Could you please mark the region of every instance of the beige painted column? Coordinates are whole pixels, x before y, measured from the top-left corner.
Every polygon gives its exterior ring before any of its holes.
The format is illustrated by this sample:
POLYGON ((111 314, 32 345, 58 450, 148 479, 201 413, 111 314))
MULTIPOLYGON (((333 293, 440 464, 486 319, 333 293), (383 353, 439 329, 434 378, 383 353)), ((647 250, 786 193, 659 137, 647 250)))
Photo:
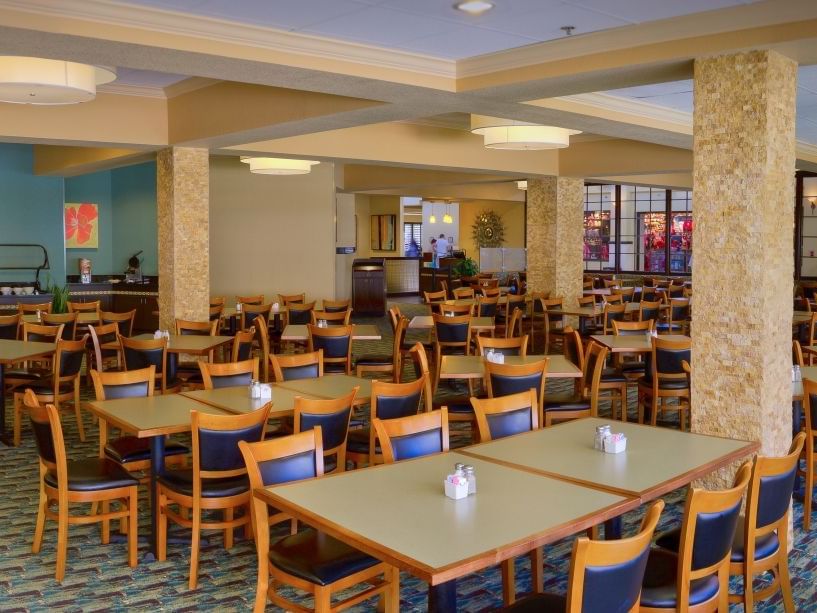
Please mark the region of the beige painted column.
POLYGON ((209 318, 209 154, 207 149, 181 148, 168 148, 157 153, 157 206, 159 273, 159 315, 161 328, 173 331, 175 318, 204 321, 209 318))
POLYGON ((561 177, 550 177, 542 179, 528 179, 527 202, 527 272, 528 292, 538 291, 549 292, 551 297, 563 297, 565 306, 576 306, 578 297, 582 296, 583 262, 583 229, 584 183, 582 179, 561 177))
MULTIPOLYGON (((693 351, 692 430, 698 432, 762 442, 761 454, 781 455, 787 451, 791 440, 791 335, 793 268, 793 204, 794 196, 796 63, 774 51, 756 51, 695 60, 694 175, 693 351)), ((730 483, 734 468, 705 480, 708 486, 722 486, 730 483)))

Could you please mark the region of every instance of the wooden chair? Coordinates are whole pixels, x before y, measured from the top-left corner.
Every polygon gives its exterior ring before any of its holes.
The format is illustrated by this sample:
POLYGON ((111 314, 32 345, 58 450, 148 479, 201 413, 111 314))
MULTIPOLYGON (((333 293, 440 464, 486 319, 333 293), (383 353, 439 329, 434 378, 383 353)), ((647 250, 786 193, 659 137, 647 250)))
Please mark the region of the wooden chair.
MULTIPOLYGON (((17 340, 20 329, 24 340, 34 342, 55 343, 62 337, 62 325, 52 326, 22 321, 23 314, 19 314, 5 318, 5 325, 0 329, 5 333, 2 338, 6 340, 17 340)), ((23 385, 35 384, 45 379, 50 379, 53 359, 49 357, 35 361, 27 361, 17 364, 12 368, 4 368, 4 386, 9 389, 13 389, 23 385)))
POLYGON ((801 345, 799 341, 795 339, 792 343, 792 360, 794 365, 798 365, 801 369, 805 366, 803 353, 801 345))
POLYGON ((445 290, 434 292, 423 291, 424 301, 425 304, 432 304, 436 303, 443 302, 447 299, 447 294, 445 290))
POLYGON ((436 307, 436 313, 446 316, 454 317, 453 316, 473 315, 474 305, 463 305, 440 303, 434 304, 436 307))
MULTIPOLYGON (((584 359, 583 372, 581 380, 583 388, 577 393, 560 396, 552 396, 545 399, 543 410, 544 417, 543 426, 548 427, 555 422, 587 417, 597 417, 601 391, 602 377, 608 352, 607 348, 594 341, 588 345, 584 359)), ((574 330, 572 334, 579 335, 574 330)))
POLYGON ((167 350, 167 340, 163 338, 157 339, 135 339, 124 337, 120 335, 119 340, 124 358, 124 370, 138 370, 154 365, 158 391, 162 394, 180 392, 182 385, 181 380, 175 378, 175 373, 169 368, 167 350))
MULTIPOLYGON (((92 369, 91 373, 96 399, 100 401, 127 398, 153 396, 155 383, 155 365, 147 368, 137 370, 117 372, 102 372, 92 369)), ((150 444, 148 438, 138 438, 132 435, 123 435, 116 438, 108 439, 108 423, 99 419, 99 458, 107 458, 119 464, 128 471, 148 471, 151 464, 150 444)), ((186 456, 190 451, 187 446, 168 437, 165 441, 165 455, 169 466, 186 466, 186 456)), ((146 473, 140 482, 145 484, 150 480, 146 473)))
POLYGON ((210 296, 209 303, 210 307, 223 306, 225 305, 225 296, 210 296))
POLYGON ((406 332, 409 322, 408 318, 402 317, 398 322, 393 338, 392 354, 390 356, 384 355, 365 355, 359 358, 356 362, 356 376, 361 377, 367 372, 373 372, 391 374, 392 381, 399 384, 402 371, 402 362, 406 332))
POLYGON ((543 354, 547 355, 549 353, 550 335, 550 320, 545 303, 544 293, 538 292, 533 292, 530 309, 530 325, 531 347, 533 352, 535 345, 535 338, 537 333, 541 333, 544 347, 543 354))
POLYGON ((447 281, 443 279, 444 280, 440 280, 440 284, 441 290, 445 293, 446 299, 450 296, 450 292, 447 281))
POLYGON ((308 352, 323 350, 323 356, 324 368, 327 373, 338 373, 351 375, 351 361, 353 338, 353 326, 336 326, 320 328, 311 324, 307 326, 308 332, 308 352))
POLYGON ((474 289, 470 287, 459 287, 452 290, 454 299, 475 299, 475 294, 474 289))
POLYGON ((479 355, 485 356, 490 348, 495 353, 501 353, 507 356, 517 356, 526 357, 527 348, 529 337, 527 334, 519 337, 507 338, 502 338, 478 336, 477 343, 479 355))
POLYGON ((498 280, 495 279, 491 281, 496 285, 482 285, 480 289, 482 296, 489 298, 499 298, 501 295, 501 291, 498 286, 498 280))
POLYGON ((526 309, 526 297, 522 295, 509 294, 505 296, 505 304, 500 304, 498 318, 506 331, 506 335, 508 328, 511 328, 511 323, 510 321, 514 312, 514 309, 519 308, 523 317, 526 309))
POLYGON ((260 315, 256 320, 255 331, 258 348, 260 368, 260 382, 269 382, 269 365, 271 356, 269 330, 267 320, 260 315))
POLYGON ((321 301, 322 309, 323 311, 332 313, 343 312, 351 310, 351 300, 334 300, 322 299, 321 301))
POLYGON ((209 312, 208 317, 210 321, 217 321, 219 329, 221 326, 221 320, 224 308, 223 304, 218 305, 211 305, 209 308, 209 312))
POLYGON ((666 321, 657 323, 656 328, 659 334, 686 334, 689 326, 690 312, 690 304, 689 299, 681 298, 673 298, 669 300, 669 308, 667 312, 666 321))
POLYGON ((41 319, 43 325, 55 326, 62 325, 63 327, 61 334, 62 340, 75 340, 77 328, 78 313, 63 313, 57 314, 47 313, 43 313, 41 319))
POLYGON ((201 373, 204 389, 209 390, 225 387, 247 386, 258 379, 259 365, 259 358, 252 358, 244 361, 224 363, 211 363, 202 361, 198 362, 201 373))
POLYGON ((19 339, 22 319, 22 313, 17 313, 12 315, 0 315, 0 339, 5 340, 14 340, 19 339))
POLYGON ((634 301, 635 287, 621 287, 619 288, 611 288, 611 295, 615 296, 616 295, 621 296, 622 302, 627 303, 634 301))
POLYGON ((523 333, 522 327, 524 314, 521 309, 515 307, 508 322, 505 329, 505 337, 508 338, 521 337, 523 333))
POLYGON ((602 318, 603 323, 602 328, 602 333, 606 335, 614 333, 613 321, 623 321, 626 313, 626 304, 612 304, 608 302, 604 307, 602 318))
POLYGON ((318 428, 321 433, 325 472, 344 472, 346 468, 346 448, 350 422, 355 400, 359 387, 355 386, 351 392, 345 396, 334 399, 313 399, 296 396, 294 400, 294 432, 299 433, 318 428))
POLYGON ((387 420, 383 420, 376 418, 372 421, 378 439, 381 445, 384 463, 388 464, 400 461, 448 451, 449 447, 449 433, 448 408, 443 406, 440 410, 387 420))
MULTIPOLYGON (((646 363, 641 359, 641 354, 623 353, 616 353, 614 356, 614 364, 615 368, 623 373, 630 381, 634 381, 639 377, 645 374, 646 363)), ((613 334, 617 336, 643 336, 650 334, 654 331, 654 320, 638 321, 625 321, 613 320, 613 334)))
POLYGON ((279 294, 279 299, 282 306, 288 307, 295 304, 304 304, 306 301, 305 293, 298 294, 290 295, 279 294))
POLYGON ((92 312, 97 313, 101 310, 101 300, 94 300, 96 301, 83 302, 67 301, 68 313, 92 312))
POLYGON ((265 298, 264 294, 259 295, 241 296, 236 295, 236 304, 242 304, 242 311, 244 305, 251 305, 255 306, 264 304, 265 298))
POLYGON ((108 544, 110 533, 110 521, 127 519, 128 565, 135 568, 137 562, 138 513, 137 494, 138 482, 126 470, 105 458, 94 458, 67 460, 66 449, 58 410, 52 405, 41 406, 32 390, 27 390, 24 400, 38 447, 40 481, 38 510, 32 552, 40 553, 46 519, 56 520, 58 528, 55 579, 61 583, 64 579, 67 561, 68 529, 70 525, 85 524, 98 522, 102 524, 102 544, 108 544), (70 505, 76 503, 90 503, 95 506, 101 502, 102 509, 90 514, 74 515, 70 514, 70 505), (109 507, 111 502, 117 502, 122 509, 111 511, 109 507))
POLYGON ((89 326, 89 333, 91 340, 91 346, 87 349, 86 366, 86 370, 89 378, 91 369, 95 369, 101 372, 112 370, 120 370, 122 362, 121 355, 121 347, 118 342, 119 326, 115 323, 101 325, 93 325, 89 326), (105 366, 105 362, 110 359, 116 359, 116 365, 110 369, 105 366))
POLYGON ((611 289, 619 287, 620 283, 620 281, 613 279, 602 279, 603 285, 603 287, 607 289, 611 289))
MULTIPOLYGON (((175 335, 182 335, 205 336, 216 336, 218 332, 219 320, 198 321, 184 320, 175 318, 175 335)), ((198 365, 200 360, 196 360, 191 362, 179 362, 176 366, 176 375, 189 387, 194 387, 198 388, 202 385, 201 372, 198 365)), ((214 352, 212 349, 208 354, 207 358, 210 362, 214 362, 214 352)))
POLYGON ((312 312, 314 309, 315 303, 314 301, 309 303, 289 303, 287 306, 286 321, 288 325, 308 325, 312 320, 312 312))
POLYGON ((396 329, 397 323, 403 315, 399 307, 395 304, 390 307, 387 312, 393 333, 396 329))
POLYGON ((470 351, 471 327, 471 319, 469 315, 450 317, 434 314, 433 319, 435 331, 434 350, 436 362, 434 388, 435 394, 439 385, 439 381, 442 358, 443 354, 452 354, 469 355, 470 351))
POLYGON ((685 431, 686 421, 686 412, 689 408, 688 400, 690 391, 686 374, 683 370, 681 362, 685 360, 689 362, 691 358, 691 340, 667 340, 660 337, 652 337, 652 352, 647 357, 646 375, 638 380, 638 415, 639 423, 643 423, 645 406, 649 403, 650 408, 651 424, 656 426, 658 411, 665 409, 665 399, 676 398, 678 402, 676 407, 680 414, 680 428, 685 431))
POLYGON ((489 317, 494 318, 497 316, 498 310, 499 296, 493 297, 479 296, 476 300, 474 311, 475 316, 482 317, 489 317))
MULTIPOLYGON (((257 586, 253 613, 264 613, 267 599, 277 606, 289 611, 310 611, 280 595, 278 585, 289 585, 314 596, 314 611, 321 613, 344 610, 379 594, 384 596, 386 613, 396 613, 399 608, 399 571, 392 567, 326 534, 310 529, 285 536, 270 544, 269 526, 271 522, 269 506, 256 496, 252 498, 252 515, 258 562, 257 586), (331 596, 365 582, 366 588, 333 603, 331 596)), ((251 491, 287 482, 320 477, 324 474, 320 426, 311 431, 256 443, 239 442, 239 447, 244 458, 251 491)), ((283 522, 287 517, 276 512, 272 519, 279 517, 283 522)))
POLYGON ((539 425, 539 415, 537 393, 534 388, 529 390, 508 395, 484 399, 472 397, 471 401, 476 417, 481 442, 485 442, 537 429, 539 425))
POLYGON ((324 376, 323 363, 323 349, 312 352, 301 354, 273 354, 268 357, 273 368, 274 381, 278 383, 295 379, 317 378, 324 376))
POLYGON ((652 320, 655 322, 659 321, 661 314, 661 309, 662 301, 650 301, 642 300, 639 305, 638 321, 643 321, 652 320))
POLYGON ((256 332, 255 328, 251 327, 249 330, 236 332, 232 343, 230 355, 230 361, 235 362, 247 360, 252 357, 256 332))
MULTIPOLYGON (((72 403, 81 442, 85 442, 85 432, 81 413, 80 390, 81 369, 86 347, 87 335, 81 339, 75 341, 57 340, 53 363, 54 367, 50 377, 27 383, 27 390, 32 390, 38 402, 54 405, 57 411, 65 409, 64 403, 68 402, 72 403)), ((24 393, 15 392, 13 400, 14 408, 14 445, 19 447, 21 436, 21 414, 24 408, 24 393)))
POLYGON ((585 536, 574 540, 568 578, 567 596, 548 593, 534 594, 502 610, 508 613, 579 613, 591 611, 638 611, 644 571, 652 537, 664 507, 664 501, 659 499, 650 506, 642 520, 640 531, 632 537, 614 540, 591 540, 585 536))
POLYGON ((616 305, 623 305, 624 301, 623 296, 614 294, 612 294, 601 298, 605 304, 616 305))
POLYGON ((247 330, 253 326, 259 327, 255 320, 260 316, 265 322, 269 321, 272 308, 272 304, 246 304, 242 303, 240 318, 240 330, 247 330))
POLYGON ((803 507, 803 529, 809 532, 811 525, 813 487, 817 481, 814 476, 817 471, 817 421, 817 383, 809 379, 803 379, 803 410, 805 418, 804 431, 806 435, 806 441, 803 455, 804 463, 804 469, 798 468, 798 474, 804 478, 805 484, 803 507), (815 400, 815 406, 811 405, 815 400))
POLYGON ((198 582, 198 563, 201 529, 223 530, 225 548, 230 549, 234 542, 233 530, 244 525, 247 533, 250 528, 250 515, 247 511, 251 498, 251 490, 246 481, 247 470, 238 446, 239 441, 256 442, 263 440, 264 432, 271 405, 270 402, 259 410, 240 415, 212 415, 191 409, 193 456, 193 471, 186 470, 166 470, 160 477, 157 485, 159 506, 157 560, 166 560, 168 520, 192 530, 189 589, 196 589, 198 582), (223 512, 223 519, 202 519, 202 510, 223 512), (244 509, 244 513, 235 518, 235 509, 244 509), (179 511, 172 510, 171 505, 178 505, 179 511), (187 509, 192 510, 192 518, 188 518, 187 509))
POLYGON ((130 311, 121 313, 101 311, 100 314, 100 325, 105 325, 115 323, 118 328, 118 334, 122 336, 128 337, 132 336, 133 330, 133 326, 136 313, 136 308, 130 311))
POLYGON ((489 398, 496 398, 534 390, 536 394, 537 422, 543 423, 543 411, 547 371, 549 359, 545 358, 539 361, 516 365, 508 364, 500 364, 484 361, 484 384, 489 398))
POLYGON ((18 313, 23 315, 30 314, 36 314, 37 312, 44 313, 51 313, 52 307, 51 301, 46 303, 31 304, 23 303, 18 303, 18 313))
MULTIPOLYGON (((371 388, 370 417, 370 424, 376 418, 385 420, 417 414, 426 388, 425 375, 412 382, 406 383, 389 383, 377 380, 372 381, 371 388)), ((366 463, 371 466, 382 461, 382 452, 378 444, 375 430, 371 426, 350 431, 347 443, 347 459, 357 466, 366 463)))
POLYGON ((412 361, 415 374, 415 380, 425 377, 425 387, 423 395, 425 412, 429 412, 433 410, 433 402, 432 379, 429 366, 429 363, 425 347, 422 343, 416 342, 410 349, 408 353, 412 361))
POLYGON ((334 312, 326 311, 310 310, 311 319, 310 323, 316 326, 318 321, 322 320, 326 322, 328 326, 339 325, 349 325, 352 312, 351 308, 346 310, 334 312))
POLYGON ((654 547, 650 551, 642 587, 639 610, 645 613, 659 613, 691 611, 701 612, 728 611, 728 584, 731 550, 742 502, 751 474, 750 462, 746 462, 738 470, 732 488, 718 491, 709 491, 692 487, 688 491, 677 552, 654 547), (696 539, 696 532, 705 536, 696 539))

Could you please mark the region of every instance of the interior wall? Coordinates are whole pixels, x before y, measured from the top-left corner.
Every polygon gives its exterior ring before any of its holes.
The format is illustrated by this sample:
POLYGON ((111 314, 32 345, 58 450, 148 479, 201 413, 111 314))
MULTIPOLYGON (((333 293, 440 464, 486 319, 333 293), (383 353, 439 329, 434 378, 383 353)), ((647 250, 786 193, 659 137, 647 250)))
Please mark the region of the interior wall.
POLYGON ((98 249, 66 249, 66 275, 79 275, 79 259, 86 258, 91 261, 93 275, 107 275, 112 273, 113 243, 113 215, 111 171, 107 170, 65 179, 65 203, 92 203, 97 204, 98 219, 98 249))
POLYGON ((158 275, 157 193, 156 168, 155 161, 111 170, 111 188, 113 208, 113 240, 111 274, 123 274, 128 264, 128 259, 141 249, 142 273, 148 275, 158 275))
POLYGON ((305 175, 283 176, 252 174, 237 157, 210 157, 210 286, 212 295, 222 295, 232 304, 236 295, 262 293, 275 302, 279 293, 291 294, 305 292, 308 300, 335 297, 335 186, 333 164, 323 163, 312 167, 311 173, 305 175))
POLYGON ((504 226, 504 239, 503 247, 525 247, 525 206, 523 202, 518 202, 494 200, 461 200, 459 210, 459 243, 461 248, 465 249, 467 257, 470 257, 479 263, 479 249, 473 238, 473 226, 478 215, 484 212, 493 211, 500 217, 504 226))
MULTIPOLYGON (((64 180, 60 177, 37 176, 33 174, 33 146, 20 144, 0 144, 0 229, 0 243, 31 243, 42 244, 47 249, 51 269, 43 272, 40 278, 41 285, 45 286, 48 273, 58 285, 64 283, 66 269, 64 242, 64 180)), ((34 271, 0 270, 0 281, 21 282, 34 280, 34 271)), ((0 259, 0 266, 5 265, 0 259)))
POLYGON ((438 238, 442 232, 449 241, 453 249, 460 249, 462 242, 460 219, 460 207, 459 202, 454 202, 447 205, 440 202, 422 201, 422 240, 421 251, 426 252, 431 252, 431 237, 438 238), (443 223, 443 217, 447 212, 452 218, 452 224, 443 223), (436 220, 434 224, 429 221, 432 213, 436 220))
POLYGON ((401 256, 404 254, 404 250, 402 209, 399 196, 383 195, 369 195, 369 214, 365 225, 366 241, 370 244, 369 253, 371 257, 388 257, 401 256), (390 214, 395 216, 395 250, 373 250, 370 243, 371 237, 371 215, 383 215, 390 214))
POLYGON ((364 258, 371 256, 370 225, 370 196, 366 194, 355 194, 355 211, 357 227, 357 246, 356 257, 364 258))

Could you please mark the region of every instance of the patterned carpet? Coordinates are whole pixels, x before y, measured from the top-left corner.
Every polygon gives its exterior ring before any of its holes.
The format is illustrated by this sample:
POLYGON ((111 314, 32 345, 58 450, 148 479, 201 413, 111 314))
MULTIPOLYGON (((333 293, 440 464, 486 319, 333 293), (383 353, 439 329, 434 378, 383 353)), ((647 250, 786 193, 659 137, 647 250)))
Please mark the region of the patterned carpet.
MULTIPOLYGON (((0 520, 4 531, 0 544, 0 611, 123 611, 250 610, 255 597, 256 557, 252 542, 239 542, 229 551, 225 551, 217 534, 201 550, 199 589, 189 592, 187 585, 189 547, 182 544, 170 545, 166 562, 140 563, 134 570, 127 567, 125 543, 101 546, 96 526, 71 526, 66 579, 61 585, 54 580, 56 535, 56 523, 48 521, 41 554, 31 554, 37 496, 37 455, 30 431, 24 427, 21 448, 0 447, 0 520)), ((794 548, 789 557, 797 611, 817 611, 817 539, 802 531, 802 504, 794 502, 794 548)), ((498 568, 491 568, 458 581, 458 610, 468 612, 487 611, 501 605, 501 576, 498 568)), ((566 539, 545 548, 545 580, 547 590, 564 593, 572 539, 566 539)), ((72 416, 65 414, 66 445, 71 458, 94 456, 96 451, 98 431, 85 413, 86 443, 80 443, 72 416)), ((425 611, 427 585, 403 572, 401 579, 401 611, 425 611)), ((355 355, 390 352, 391 334, 386 319, 365 321, 378 324, 384 336, 381 342, 362 342, 355 345, 355 355)), ((683 508, 683 490, 666 497, 667 506, 658 530, 678 525, 683 508)), ((517 560, 517 587, 520 592, 529 590, 530 576, 526 558, 517 560)), ((465 386, 441 387, 435 402, 466 393, 465 386)), ((783 611, 779 594, 757 606, 757 611, 783 611)), ((637 511, 624 516, 625 535, 636 530, 641 514, 637 511)), ((452 446, 460 446, 468 442, 469 432, 458 427, 452 434, 452 446)), ((142 492, 141 532, 146 535, 148 522, 146 492, 142 492)), ((424 307, 400 304, 406 315, 419 314, 424 307)), ((571 382, 549 382, 549 391, 555 392, 571 382)), ((371 601, 352 610, 372 611, 375 603, 371 601)), ((9 424, 13 413, 8 405, 5 416, 9 424)), ((634 401, 631 397, 630 408, 633 418, 634 401)), ((190 536, 179 530, 176 536, 190 536)))

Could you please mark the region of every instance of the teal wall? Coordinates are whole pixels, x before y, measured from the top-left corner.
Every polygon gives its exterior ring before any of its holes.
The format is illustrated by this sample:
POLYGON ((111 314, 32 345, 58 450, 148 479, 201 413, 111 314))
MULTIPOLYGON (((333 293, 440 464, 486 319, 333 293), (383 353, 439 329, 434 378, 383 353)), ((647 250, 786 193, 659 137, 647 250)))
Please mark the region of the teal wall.
MULTIPOLYGON (((44 245, 48 252, 51 268, 48 272, 59 284, 64 281, 66 268, 63 232, 63 217, 64 203, 62 178, 37 176, 33 175, 33 147, 28 145, 0 143, 0 243, 36 243, 44 245)), ((34 271, 16 271, 0 270, 0 281, 34 281, 34 271)), ((46 277, 46 271, 41 276, 41 284, 45 287, 46 277)), ((2 250, 0 251, 0 266, 4 266, 2 250)))
POLYGON ((156 202, 156 166, 153 162, 111 170, 111 190, 113 206, 113 242, 112 265, 114 274, 122 274, 127 266, 128 260, 137 251, 142 250, 142 273, 148 275, 158 275, 157 211, 156 202))
POLYGON ((111 194, 111 171, 106 171, 99 172, 65 179, 65 203, 94 203, 98 205, 98 249, 66 249, 66 268, 68 276, 79 274, 78 260, 82 258, 90 259, 92 263, 92 274, 97 275, 112 274, 113 224, 113 216, 111 194))

